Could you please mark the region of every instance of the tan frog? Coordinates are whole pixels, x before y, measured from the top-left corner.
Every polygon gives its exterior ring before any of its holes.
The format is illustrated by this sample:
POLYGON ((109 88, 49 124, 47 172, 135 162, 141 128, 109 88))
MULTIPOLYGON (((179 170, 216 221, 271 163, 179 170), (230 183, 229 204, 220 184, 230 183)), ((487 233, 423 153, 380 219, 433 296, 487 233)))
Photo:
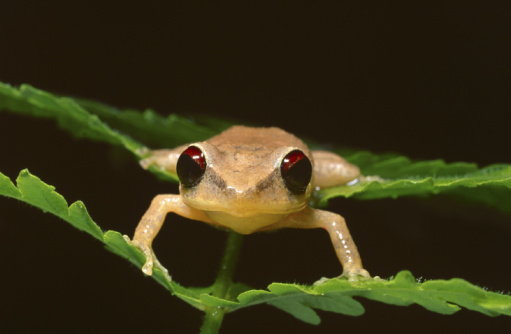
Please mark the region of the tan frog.
POLYGON ((278 128, 255 128, 240 126, 234 126, 206 141, 182 146, 169 150, 150 151, 150 156, 140 162, 144 168, 154 165, 177 174, 180 180, 180 195, 157 195, 137 226, 132 243, 145 253, 146 262, 142 269, 145 274, 152 275, 153 264, 163 269, 152 250, 152 242, 160 230, 167 213, 172 212, 181 216, 231 230, 243 234, 287 228, 323 228, 329 233, 335 252, 343 267, 342 275, 352 279, 358 276, 370 277, 368 272, 363 268, 358 251, 342 216, 331 212, 309 208, 308 202, 313 189, 345 184, 360 177, 359 169, 334 153, 323 151, 310 151, 300 139, 278 128))

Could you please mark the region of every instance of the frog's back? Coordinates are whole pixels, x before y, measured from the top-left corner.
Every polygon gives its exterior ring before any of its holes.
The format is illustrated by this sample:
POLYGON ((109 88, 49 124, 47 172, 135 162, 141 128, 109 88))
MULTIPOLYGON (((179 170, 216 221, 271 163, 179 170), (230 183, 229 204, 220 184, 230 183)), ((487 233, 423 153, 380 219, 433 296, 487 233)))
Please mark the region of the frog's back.
POLYGON ((265 151, 270 152, 281 147, 295 147, 308 152, 307 146, 299 139, 295 136, 277 127, 259 127, 233 126, 207 141, 209 143, 216 146, 221 151, 231 150, 234 146, 237 150, 258 151, 265 151))

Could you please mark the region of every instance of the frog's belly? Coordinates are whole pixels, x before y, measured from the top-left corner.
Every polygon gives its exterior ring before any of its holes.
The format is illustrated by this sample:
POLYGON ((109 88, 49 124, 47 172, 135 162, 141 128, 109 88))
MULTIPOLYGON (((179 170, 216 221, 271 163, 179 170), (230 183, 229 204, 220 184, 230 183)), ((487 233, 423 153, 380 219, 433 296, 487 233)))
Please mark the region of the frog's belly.
POLYGON ((250 234, 270 225, 282 220, 288 215, 287 213, 283 214, 255 214, 255 215, 239 217, 240 216, 234 216, 224 212, 216 211, 204 211, 205 214, 212 220, 222 226, 230 229, 238 233, 243 234, 250 234))

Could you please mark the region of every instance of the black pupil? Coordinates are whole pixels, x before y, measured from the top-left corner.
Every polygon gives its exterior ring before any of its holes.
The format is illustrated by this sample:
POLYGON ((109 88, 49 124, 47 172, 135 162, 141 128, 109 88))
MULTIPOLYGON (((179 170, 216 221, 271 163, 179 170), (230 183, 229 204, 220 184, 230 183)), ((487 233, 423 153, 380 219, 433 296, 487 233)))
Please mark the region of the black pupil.
POLYGON ((190 146, 181 154, 177 162, 176 170, 179 178, 183 186, 188 188, 197 185, 200 181, 205 172, 206 167, 206 163, 203 152, 198 148, 194 146, 190 146))
POLYGON ((301 150, 294 150, 285 156, 281 164, 281 174, 286 186, 292 193, 299 194, 304 193, 312 177, 312 166, 310 161, 301 150))

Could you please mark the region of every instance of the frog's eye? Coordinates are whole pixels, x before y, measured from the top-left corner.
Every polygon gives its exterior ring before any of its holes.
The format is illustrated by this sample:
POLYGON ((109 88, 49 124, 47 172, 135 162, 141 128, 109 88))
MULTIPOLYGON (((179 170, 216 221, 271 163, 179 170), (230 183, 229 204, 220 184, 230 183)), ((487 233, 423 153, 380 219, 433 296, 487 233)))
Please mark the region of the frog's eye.
POLYGON ((190 146, 181 154, 177 162, 176 168, 177 174, 183 186, 189 188, 197 185, 200 181, 205 172, 206 166, 206 161, 203 152, 198 148, 194 146, 190 146))
POLYGON ((297 194, 304 193, 312 177, 312 164, 305 154, 299 150, 293 150, 284 157, 281 164, 281 174, 287 188, 293 193, 297 194))

